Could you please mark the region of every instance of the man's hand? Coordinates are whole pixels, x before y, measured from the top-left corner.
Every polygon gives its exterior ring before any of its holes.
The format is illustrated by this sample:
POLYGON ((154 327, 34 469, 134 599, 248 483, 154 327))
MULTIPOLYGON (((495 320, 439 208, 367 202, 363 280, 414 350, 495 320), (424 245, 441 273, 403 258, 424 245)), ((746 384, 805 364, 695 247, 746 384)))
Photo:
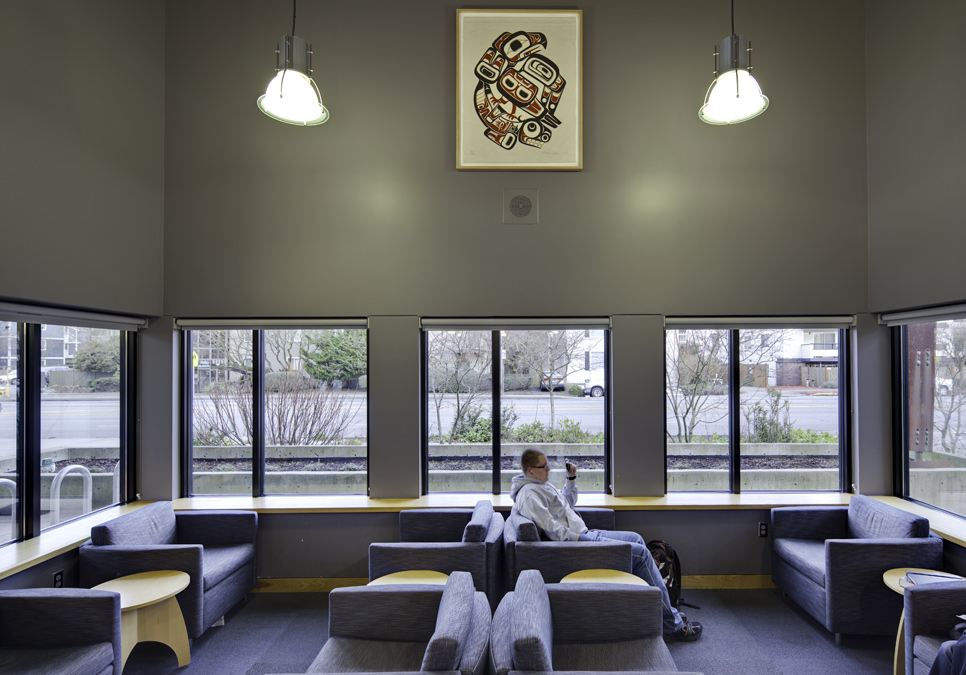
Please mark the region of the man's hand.
POLYGON ((573 462, 567 461, 566 464, 566 475, 569 477, 573 477, 577 475, 577 466, 573 462))

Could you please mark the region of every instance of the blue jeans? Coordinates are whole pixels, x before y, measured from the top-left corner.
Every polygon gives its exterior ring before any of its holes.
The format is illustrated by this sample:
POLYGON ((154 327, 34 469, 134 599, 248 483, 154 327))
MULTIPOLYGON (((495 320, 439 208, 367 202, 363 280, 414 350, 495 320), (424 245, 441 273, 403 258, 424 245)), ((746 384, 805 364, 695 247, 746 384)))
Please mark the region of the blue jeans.
POLYGON ((579 541, 593 541, 612 540, 630 543, 632 555, 632 573, 645 581, 650 585, 659 588, 662 594, 662 622, 664 635, 668 635, 677 631, 684 625, 679 612, 671 605, 669 595, 660 573, 641 535, 628 531, 611 531, 589 530, 579 536, 579 541))

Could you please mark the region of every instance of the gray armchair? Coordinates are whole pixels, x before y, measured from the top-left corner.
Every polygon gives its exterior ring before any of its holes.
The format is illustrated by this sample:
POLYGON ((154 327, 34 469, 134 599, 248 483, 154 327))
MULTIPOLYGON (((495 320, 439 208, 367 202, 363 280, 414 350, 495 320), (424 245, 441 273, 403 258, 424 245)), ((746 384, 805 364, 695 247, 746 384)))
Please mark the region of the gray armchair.
POLYGON ((953 639, 950 632, 956 624, 963 622, 956 615, 966 613, 966 581, 954 581, 917 586, 906 587, 904 594, 904 624, 905 672, 911 675, 924 675, 929 672, 942 644, 953 639))
POLYGON ((471 509, 418 509, 401 511, 399 515, 399 543, 374 543, 369 546, 369 581, 391 573, 410 570, 431 570, 448 574, 455 571, 471 572, 476 590, 486 593, 493 608, 500 599, 503 589, 503 544, 504 520, 502 515, 495 512, 490 501, 481 500, 471 509))
POLYGON ((942 564, 942 540, 929 532, 928 520, 861 495, 852 495, 849 507, 784 507, 772 509, 773 563, 772 576, 777 587, 831 632, 835 633, 836 642, 840 643, 842 634, 886 635, 895 633, 902 610, 902 598, 883 583, 882 573, 889 569, 901 567, 940 569, 942 564))
POLYGON ((590 583, 545 584, 538 570, 526 570, 520 574, 515 589, 503 598, 493 617, 490 639, 490 673, 504 675, 511 672, 538 673, 567 671, 678 672, 663 638, 662 621, 662 597, 658 588, 634 585, 590 583))
MULTIPOLYGON (((521 572, 528 569, 539 570, 547 583, 555 583, 568 574, 585 569, 612 569, 630 573, 632 568, 631 547, 629 543, 612 541, 600 542, 559 542, 542 540, 536 525, 527 518, 511 512, 504 527, 504 554, 506 570, 506 582, 510 588, 515 584, 521 572)), ((609 509, 580 509, 579 514, 589 529, 614 529, 614 511, 609 509)))
POLYGON ((0 672, 37 675, 121 675, 120 597, 117 593, 84 589, 25 589, 0 591, 0 672))
POLYGON ((256 584, 255 556, 257 513, 245 511, 212 511, 174 512, 170 502, 157 502, 93 528, 90 541, 81 546, 79 568, 81 585, 90 587, 111 579, 140 572, 166 569, 184 571, 192 578, 188 587, 176 596, 184 617, 189 638, 198 637, 244 597, 256 584))
POLYGON ((445 585, 407 584, 336 588, 329 595, 329 637, 309 669, 308 673, 383 672, 418 672, 451 673, 455 675, 481 675, 485 668, 491 618, 489 604, 484 593, 475 591, 471 573, 458 571, 451 574, 445 585))

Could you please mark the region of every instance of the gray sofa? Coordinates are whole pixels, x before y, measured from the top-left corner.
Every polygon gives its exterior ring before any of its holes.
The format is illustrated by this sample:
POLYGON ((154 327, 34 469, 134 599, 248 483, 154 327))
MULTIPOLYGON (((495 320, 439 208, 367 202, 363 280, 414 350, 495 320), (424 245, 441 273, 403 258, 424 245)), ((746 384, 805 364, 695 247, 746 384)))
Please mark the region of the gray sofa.
POLYGON ((243 598, 256 584, 255 558, 257 513, 245 511, 212 511, 174 512, 170 502, 157 502, 91 529, 91 540, 79 548, 80 585, 90 587, 111 579, 140 572, 166 569, 184 571, 192 577, 188 587, 176 596, 184 617, 189 638, 197 638, 243 598))
POLYGON ((909 675, 927 675, 943 643, 952 640, 950 630, 957 624, 963 621, 956 616, 966 613, 966 581, 953 581, 917 586, 906 587, 904 594, 904 617, 905 672, 909 675))
POLYGON ((471 509, 418 509, 401 511, 399 515, 399 543, 374 543, 369 546, 369 581, 391 573, 410 570, 431 570, 448 574, 455 571, 467 571, 472 574, 476 589, 486 594, 493 609, 503 593, 503 544, 504 520, 502 515, 495 512, 490 501, 481 500, 471 509))
POLYGON ((902 597, 883 584, 882 573, 892 568, 909 567, 940 569, 942 564, 942 540, 929 532, 928 520, 862 495, 852 495, 848 507, 780 507, 771 510, 771 523, 773 542, 773 580, 778 588, 836 636, 836 642, 840 643, 842 634, 887 635, 896 633, 903 606, 902 597))
MULTIPOLYGON (((585 569, 612 569, 630 573, 632 568, 631 547, 629 543, 612 541, 600 542, 559 542, 542 540, 538 529, 532 521, 512 512, 504 525, 504 553, 507 589, 513 588, 522 570, 533 569, 540 571, 546 583, 555 583, 568 574, 585 569)), ((589 508, 577 511, 589 529, 614 530, 615 519, 614 510, 589 508)))
POLYGON ((490 672, 494 675, 511 673, 580 672, 618 671, 625 672, 678 672, 673 660, 663 640, 661 594, 657 588, 634 585, 589 583, 546 584, 537 570, 525 570, 520 575, 514 590, 503 598, 493 617, 490 639, 490 672))
POLYGON ((25 589, 0 591, 0 673, 15 673, 19 675, 121 675, 120 597, 117 593, 84 589, 25 589))
POLYGON ((450 575, 446 585, 408 584, 336 588, 329 595, 329 637, 307 673, 418 672, 448 673, 452 675, 481 675, 485 669, 491 617, 488 601, 484 593, 475 591, 471 573, 457 571, 450 575))

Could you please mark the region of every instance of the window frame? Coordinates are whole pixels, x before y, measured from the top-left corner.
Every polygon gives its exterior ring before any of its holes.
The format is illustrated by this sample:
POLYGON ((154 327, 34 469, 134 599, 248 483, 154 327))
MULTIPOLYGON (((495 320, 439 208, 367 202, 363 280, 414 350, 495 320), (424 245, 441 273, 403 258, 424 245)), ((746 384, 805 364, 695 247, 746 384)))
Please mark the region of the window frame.
MULTIPOLYGON (((838 405, 837 409, 838 425, 838 461, 839 473, 837 490, 809 490, 814 493, 847 492, 851 483, 852 472, 851 459, 852 440, 851 435, 851 354, 850 327, 843 325, 843 320, 835 317, 824 318, 806 318, 770 320, 766 318, 742 319, 712 319, 668 318, 664 332, 698 329, 711 329, 728 331, 728 427, 728 490, 713 490, 725 494, 741 494, 741 422, 740 331, 750 329, 786 328, 793 329, 808 328, 810 324, 830 323, 829 327, 822 327, 827 333, 834 328, 838 349, 838 405)), ((667 460, 670 450, 668 436, 665 432, 665 493, 668 485, 667 460)), ((744 490, 756 494, 797 492, 801 490, 744 490)), ((664 385, 667 390, 667 340, 665 338, 664 385)), ((668 415, 667 396, 665 392, 665 422, 668 415)), ((677 495, 688 491, 675 491, 677 495)))
POLYGON ((421 495, 430 495, 429 452, 429 426, 428 413, 430 404, 429 381, 429 336, 430 331, 463 330, 479 332, 490 332, 491 346, 490 384, 491 388, 491 427, 492 433, 491 494, 502 495, 502 450, 501 417, 502 411, 501 368, 493 365, 493 354, 499 355, 503 347, 502 331, 548 330, 582 330, 586 339, 592 330, 603 330, 603 352, 605 380, 604 395, 604 428, 603 494, 613 494, 611 461, 612 457, 610 418, 611 414, 610 349, 610 321, 606 319, 581 318, 556 319, 422 319, 421 324, 420 349, 420 375, 421 409, 420 431, 421 495))
MULTIPOLYGON (((365 330, 368 356, 368 321, 360 319, 277 320, 257 321, 229 320, 177 319, 174 325, 181 330, 179 347, 182 382, 180 389, 180 410, 184 421, 181 425, 180 438, 181 496, 230 497, 238 495, 215 495, 194 492, 193 447, 194 406, 193 401, 193 332, 205 330, 236 330, 251 331, 252 363, 252 390, 251 497, 256 498, 270 496, 289 496, 289 493, 266 493, 266 453, 265 430, 265 332, 273 330, 309 330, 342 329, 365 330)), ((369 450, 367 445, 366 494, 369 484, 368 458, 369 450)), ((303 494, 319 496, 330 494, 320 492, 303 494)))

